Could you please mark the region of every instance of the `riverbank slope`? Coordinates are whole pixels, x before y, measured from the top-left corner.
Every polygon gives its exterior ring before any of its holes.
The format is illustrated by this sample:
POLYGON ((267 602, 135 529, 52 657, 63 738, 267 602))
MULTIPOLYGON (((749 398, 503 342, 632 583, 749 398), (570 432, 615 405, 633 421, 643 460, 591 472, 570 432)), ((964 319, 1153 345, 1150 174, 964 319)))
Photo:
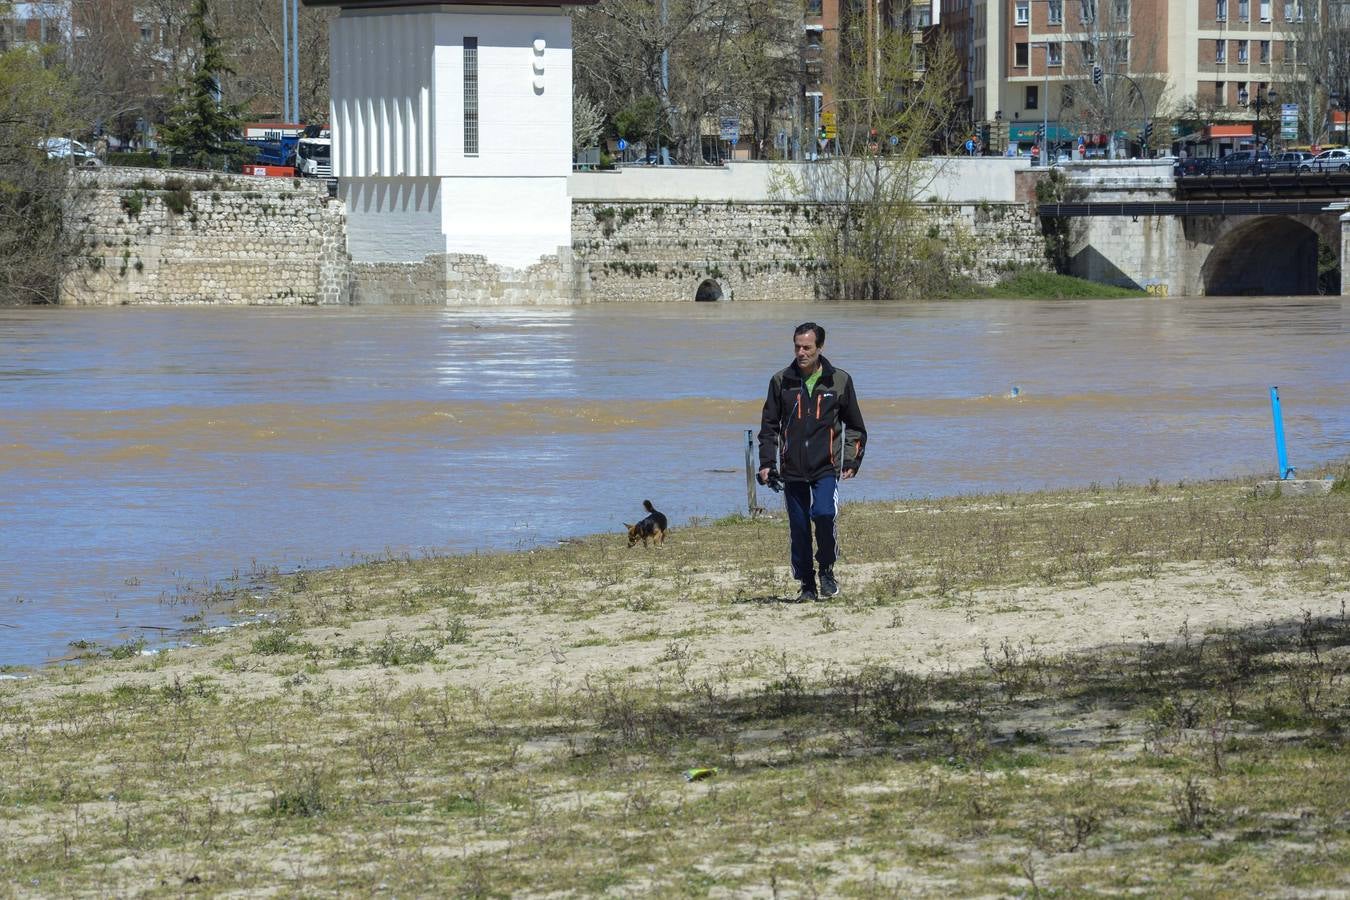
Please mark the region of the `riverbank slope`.
POLYGON ((1251 483, 1155 484, 1065 492, 852 504, 842 514, 844 596, 831 603, 792 605, 784 523, 736 518, 676 529, 662 548, 627 548, 621 534, 593 536, 550 550, 436 559, 394 559, 288 577, 274 594, 230 598, 254 624, 202 636, 200 646, 143 657, 132 647, 0 685, 0 788, 3 880, 14 893, 454 893, 461 894, 930 895, 1139 890, 1193 894, 1350 891, 1350 773, 1343 764, 1350 718, 1350 490, 1319 497, 1256 497, 1251 483))

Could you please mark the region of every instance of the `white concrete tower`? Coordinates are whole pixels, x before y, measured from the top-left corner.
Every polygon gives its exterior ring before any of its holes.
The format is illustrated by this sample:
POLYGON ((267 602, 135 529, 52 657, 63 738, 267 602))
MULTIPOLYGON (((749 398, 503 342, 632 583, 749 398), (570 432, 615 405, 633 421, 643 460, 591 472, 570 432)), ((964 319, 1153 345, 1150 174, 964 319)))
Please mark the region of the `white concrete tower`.
POLYGON ((567 181, 571 170, 572 86, 571 26, 563 6, 591 3, 596 0, 499 0, 475 3, 439 0, 304 0, 305 5, 342 8, 330 26, 332 169, 348 214, 348 244, 354 263, 419 263, 431 254, 476 254, 498 267, 521 269, 572 245, 567 181))

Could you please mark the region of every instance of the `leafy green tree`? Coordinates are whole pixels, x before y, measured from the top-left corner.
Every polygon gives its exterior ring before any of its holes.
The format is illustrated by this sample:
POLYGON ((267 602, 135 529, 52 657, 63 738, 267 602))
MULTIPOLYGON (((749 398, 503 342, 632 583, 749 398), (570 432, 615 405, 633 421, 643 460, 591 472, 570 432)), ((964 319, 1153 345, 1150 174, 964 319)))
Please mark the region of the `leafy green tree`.
POLYGON ((249 155, 249 148, 237 137, 242 133, 243 113, 241 104, 225 104, 221 98, 221 76, 233 73, 226 60, 224 49, 211 24, 208 0, 195 0, 188 23, 200 53, 195 70, 179 93, 179 97, 160 132, 161 139, 195 167, 204 168, 227 164, 249 155))
POLYGON ((53 65, 40 49, 22 47, 0 53, 0 305, 56 302, 62 277, 68 272, 78 238, 68 229, 64 212, 70 189, 70 159, 49 159, 45 148, 48 139, 68 137, 74 128, 77 90, 63 67, 53 65))

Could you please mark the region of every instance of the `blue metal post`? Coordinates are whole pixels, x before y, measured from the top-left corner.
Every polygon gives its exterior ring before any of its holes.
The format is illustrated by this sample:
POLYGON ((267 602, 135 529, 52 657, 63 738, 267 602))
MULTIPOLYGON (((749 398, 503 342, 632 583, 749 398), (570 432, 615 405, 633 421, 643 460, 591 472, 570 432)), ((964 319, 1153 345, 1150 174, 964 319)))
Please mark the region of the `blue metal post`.
POLYGON ((291 116, 290 45, 290 25, 289 18, 290 0, 282 0, 282 20, 283 42, 282 58, 283 68, 283 106, 282 117, 283 121, 288 123, 292 121, 291 116))
POLYGON ((1270 390, 1279 476, 1281 480, 1288 479, 1295 473, 1295 469, 1288 465, 1287 453, 1283 426, 1281 409, 1277 386, 1272 386, 1270 390))

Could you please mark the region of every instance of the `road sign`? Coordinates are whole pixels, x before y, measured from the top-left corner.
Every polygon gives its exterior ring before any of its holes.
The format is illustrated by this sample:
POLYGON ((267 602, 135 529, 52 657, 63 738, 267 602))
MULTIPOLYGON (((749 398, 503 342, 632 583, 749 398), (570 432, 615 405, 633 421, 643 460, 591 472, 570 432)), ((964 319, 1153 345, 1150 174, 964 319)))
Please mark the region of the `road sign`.
POLYGON ((619 151, 623 151, 627 149, 628 143, 625 139, 621 138, 617 142, 616 146, 619 151))
POLYGON ((821 113, 821 125, 827 138, 832 139, 837 138, 837 120, 835 111, 825 111, 821 113))
POLYGON ((1281 106, 1280 123, 1280 137, 1285 140, 1295 140, 1298 136, 1299 105, 1295 103, 1286 103, 1281 106))
POLYGON ((735 143, 739 140, 739 118, 731 116, 720 117, 720 139, 735 143))

